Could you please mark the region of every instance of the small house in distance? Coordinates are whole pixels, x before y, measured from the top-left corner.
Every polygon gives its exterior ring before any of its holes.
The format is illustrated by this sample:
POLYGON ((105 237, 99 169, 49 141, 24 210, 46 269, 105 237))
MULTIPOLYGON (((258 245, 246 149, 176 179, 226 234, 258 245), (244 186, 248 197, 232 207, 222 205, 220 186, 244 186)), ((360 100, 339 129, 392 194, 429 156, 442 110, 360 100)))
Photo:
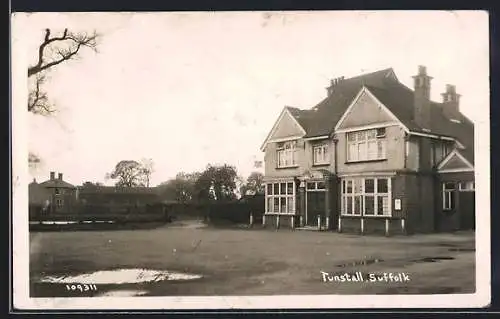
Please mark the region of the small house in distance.
POLYGON ((49 179, 39 184, 36 180, 29 184, 29 197, 30 215, 38 213, 53 214, 68 214, 73 213, 76 197, 75 198, 76 187, 68 182, 64 181, 62 173, 59 173, 57 179, 55 176, 55 172, 50 172, 49 179))

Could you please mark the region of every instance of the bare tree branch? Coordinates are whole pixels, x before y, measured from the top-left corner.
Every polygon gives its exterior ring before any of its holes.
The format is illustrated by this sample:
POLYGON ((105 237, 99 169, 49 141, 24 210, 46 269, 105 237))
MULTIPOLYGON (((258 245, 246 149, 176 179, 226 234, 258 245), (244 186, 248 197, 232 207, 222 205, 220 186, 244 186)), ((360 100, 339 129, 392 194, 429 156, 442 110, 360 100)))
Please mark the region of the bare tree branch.
POLYGON ((66 28, 61 36, 57 37, 51 37, 51 29, 46 29, 43 43, 39 45, 38 54, 38 59, 36 64, 28 68, 28 77, 30 77, 70 59, 74 58, 79 52, 82 47, 87 47, 96 50, 97 46, 97 40, 99 36, 95 31, 90 36, 86 33, 72 33, 66 28), (58 57, 52 60, 47 60, 46 52, 50 44, 66 45, 65 49, 57 49, 58 57))
POLYGON ((42 74, 37 74, 34 86, 34 89, 29 92, 28 101, 28 111, 36 114, 47 115, 55 112, 54 108, 53 108, 48 99, 47 93, 42 90, 42 85, 46 82, 46 77, 42 74))

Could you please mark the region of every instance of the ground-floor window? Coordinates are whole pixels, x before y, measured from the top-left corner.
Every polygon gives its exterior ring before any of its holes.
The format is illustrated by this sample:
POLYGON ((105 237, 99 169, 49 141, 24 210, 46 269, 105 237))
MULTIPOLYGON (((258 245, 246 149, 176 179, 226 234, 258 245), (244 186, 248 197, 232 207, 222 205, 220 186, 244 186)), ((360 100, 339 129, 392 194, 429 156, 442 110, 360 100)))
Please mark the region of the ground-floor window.
POLYGON ((455 191, 456 187, 454 182, 446 182, 442 184, 443 194, 443 210, 452 210, 454 209, 454 205, 455 191))
POLYGON ((296 187, 294 182, 275 182, 271 183, 266 183, 266 213, 295 214, 295 201, 296 187))
POLYGON ((341 211, 343 215, 362 216, 391 216, 391 178, 382 177, 373 178, 371 177, 368 178, 347 178, 342 180, 341 189, 341 211))
POLYGON ((64 201, 63 203, 63 199, 56 199, 56 204, 58 208, 59 206, 59 208, 63 207, 64 201))

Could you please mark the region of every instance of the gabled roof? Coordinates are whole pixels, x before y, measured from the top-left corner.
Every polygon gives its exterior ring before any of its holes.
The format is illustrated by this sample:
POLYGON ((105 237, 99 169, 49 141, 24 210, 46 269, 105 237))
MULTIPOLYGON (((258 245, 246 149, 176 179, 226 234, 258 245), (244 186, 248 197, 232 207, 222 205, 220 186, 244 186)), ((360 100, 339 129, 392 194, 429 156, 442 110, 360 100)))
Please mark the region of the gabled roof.
POLYGON ((472 163, 468 161, 466 157, 457 149, 455 149, 449 154, 438 164, 437 168, 440 173, 452 172, 456 172, 473 171, 474 167, 472 163))
POLYGON ((431 102, 432 121, 430 132, 422 129, 413 119, 414 103, 414 91, 407 87, 398 80, 392 68, 382 70, 342 80, 333 87, 331 94, 316 105, 312 109, 304 110, 296 108, 288 108, 288 110, 306 132, 305 138, 331 135, 336 125, 359 92, 365 87, 410 131, 414 133, 431 134, 456 139, 467 148, 461 152, 470 163, 474 163, 474 124, 463 115, 459 123, 453 122, 444 115, 441 108, 442 103, 431 102))

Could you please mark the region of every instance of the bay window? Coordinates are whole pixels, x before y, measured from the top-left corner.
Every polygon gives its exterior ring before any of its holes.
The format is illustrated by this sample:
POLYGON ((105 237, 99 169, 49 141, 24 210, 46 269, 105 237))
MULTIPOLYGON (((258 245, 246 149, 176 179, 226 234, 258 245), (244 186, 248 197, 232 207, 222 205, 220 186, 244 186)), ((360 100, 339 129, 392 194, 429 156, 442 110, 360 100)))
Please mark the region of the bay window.
POLYGON ((295 214, 295 202, 296 186, 294 182, 275 182, 271 183, 266 183, 266 213, 287 214, 295 214))
POLYGON ((326 144, 322 144, 313 146, 313 165, 318 165, 329 164, 328 149, 328 144, 324 143, 326 144))
POLYGON ((342 215, 361 216, 391 216, 391 179, 385 177, 383 178, 355 178, 343 179, 341 185, 341 211, 342 215))
POLYGON ((289 141, 287 142, 278 143, 277 154, 277 164, 278 168, 293 167, 298 165, 297 156, 297 141, 289 141))
POLYGON ((442 191, 443 197, 443 210, 452 210, 454 209, 454 205, 455 191, 456 187, 454 182, 446 182, 442 184, 442 188, 443 192, 442 191))
POLYGON ((347 133, 347 161, 351 162, 360 161, 373 160, 386 159, 386 141, 385 128, 374 129, 347 133))

